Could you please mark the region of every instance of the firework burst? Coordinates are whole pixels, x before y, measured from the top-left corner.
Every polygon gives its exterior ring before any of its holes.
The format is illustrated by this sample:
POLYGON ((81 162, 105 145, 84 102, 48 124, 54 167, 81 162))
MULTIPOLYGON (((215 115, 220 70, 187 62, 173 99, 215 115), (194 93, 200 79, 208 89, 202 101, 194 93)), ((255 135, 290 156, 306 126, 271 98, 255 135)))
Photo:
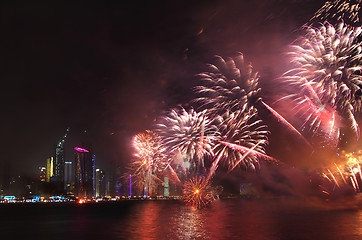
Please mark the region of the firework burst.
POLYGON ((201 112, 197 112, 191 108, 188 112, 183 108, 178 109, 171 109, 168 113, 157 126, 157 130, 162 139, 164 144, 171 156, 182 160, 178 164, 186 171, 193 166, 196 168, 199 166, 204 166, 204 156, 208 155, 213 156, 212 145, 218 133, 216 127, 206 115, 206 110, 201 112))
POLYGON ((213 192, 210 184, 209 181, 207 181, 205 177, 201 177, 197 176, 190 179, 184 184, 183 189, 183 198, 187 205, 192 207, 199 208, 203 207, 211 203, 214 199, 213 192))
POLYGON ((238 166, 242 166, 254 169, 259 157, 256 153, 264 154, 264 147, 267 142, 267 128, 257 116, 257 110, 254 106, 256 102, 260 99, 259 94, 261 90, 258 86, 259 74, 253 71, 251 63, 245 62, 243 55, 239 54, 235 59, 230 58, 226 61, 217 55, 217 64, 209 64, 209 71, 199 74, 201 85, 195 87, 195 91, 198 96, 194 101, 199 104, 201 109, 207 109, 208 115, 214 119, 218 129, 219 134, 214 148, 215 158, 209 173, 208 180, 214 174, 219 165, 219 162, 224 162, 231 170, 238 166), (234 144, 244 147, 243 150, 233 148, 230 144, 234 144))
POLYGON ((246 63, 242 54, 239 54, 235 59, 230 58, 226 61, 217 55, 217 62, 215 65, 211 64, 209 66, 209 71, 199 74, 202 85, 195 87, 195 91, 198 96, 194 101, 199 104, 200 104, 202 109, 208 109, 208 114, 212 116, 222 115, 226 112, 243 111, 250 105, 254 104, 258 98, 258 94, 260 91, 258 84, 259 77, 258 73, 253 71, 253 67, 250 63, 246 63))
POLYGON ((324 22, 329 21, 327 22, 335 23, 343 21, 351 25, 359 22, 358 11, 359 13, 361 0, 353 0, 349 1, 341 0, 337 0, 335 1, 327 1, 315 14, 310 20, 309 23, 318 22, 324 22))
POLYGON ((268 135, 267 127, 262 121, 258 119, 256 110, 253 106, 244 111, 236 111, 232 113, 226 113, 221 117, 218 118, 219 124, 219 130, 220 134, 218 138, 218 141, 215 145, 215 156, 221 156, 221 160, 228 166, 231 171, 233 169, 238 165, 248 168, 255 169, 255 164, 257 164, 260 156, 258 153, 265 155, 265 151, 264 148, 267 143, 267 133, 268 135), (230 144, 239 145, 245 148, 233 148, 230 144))
POLYGON ((167 163, 166 158, 164 154, 164 150, 165 150, 162 146, 160 137, 154 132, 147 129, 144 133, 140 133, 135 136, 133 140, 133 145, 135 149, 135 156, 130 166, 132 174, 137 180, 139 186, 144 187, 146 195, 151 195, 152 191, 155 187, 155 182, 157 181, 162 182, 159 177, 159 176, 166 167, 167 163))
POLYGON ((310 125, 313 131, 321 131, 329 135, 333 132, 335 137, 339 132, 338 126, 330 119, 337 119, 339 116, 348 121, 355 133, 358 138, 359 134, 359 128, 354 116, 354 112, 361 110, 362 85, 361 66, 362 50, 358 39, 361 32, 361 28, 351 28, 342 23, 338 24, 336 28, 328 23, 317 28, 305 27, 306 33, 304 38, 299 39, 296 44, 292 45, 290 55, 293 68, 285 73, 281 78, 292 86, 297 86, 299 93, 288 96, 297 102, 298 111, 304 113, 304 125, 310 125))

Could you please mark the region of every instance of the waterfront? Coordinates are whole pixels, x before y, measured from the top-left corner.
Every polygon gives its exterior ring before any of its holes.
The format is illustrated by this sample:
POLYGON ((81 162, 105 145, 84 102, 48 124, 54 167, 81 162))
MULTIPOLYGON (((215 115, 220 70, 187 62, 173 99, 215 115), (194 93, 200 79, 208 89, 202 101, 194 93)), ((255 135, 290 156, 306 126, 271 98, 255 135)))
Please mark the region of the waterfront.
POLYGON ((1 238, 24 239, 151 239, 251 239, 255 240, 268 239, 329 239, 362 239, 362 210, 357 208, 341 208, 337 209, 313 206, 303 206, 299 203, 287 199, 257 200, 224 199, 216 201, 208 207, 198 210, 187 207, 182 202, 175 200, 143 201, 129 201, 80 204, 70 203, 3 204, 0 207, 1 238))

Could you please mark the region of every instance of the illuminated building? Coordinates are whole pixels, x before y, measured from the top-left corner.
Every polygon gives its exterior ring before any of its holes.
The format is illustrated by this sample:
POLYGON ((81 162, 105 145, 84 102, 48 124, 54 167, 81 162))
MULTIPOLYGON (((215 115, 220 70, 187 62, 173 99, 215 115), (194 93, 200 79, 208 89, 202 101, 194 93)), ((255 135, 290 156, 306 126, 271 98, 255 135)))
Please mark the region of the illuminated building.
POLYGON ((75 159, 75 196, 80 197, 90 197, 94 196, 93 190, 94 172, 95 156, 92 155, 91 151, 84 148, 79 147, 75 147, 74 149, 75 159))
POLYGON ((41 182, 45 182, 46 180, 46 167, 39 167, 39 172, 40 176, 39 174, 40 180, 41 182))
POLYGON ((51 157, 47 159, 46 170, 46 182, 50 182, 50 180, 53 176, 54 171, 53 167, 53 163, 54 161, 53 157, 51 157))
POLYGON ((169 197, 169 184, 168 177, 164 177, 164 197, 169 197))
POLYGON ((98 197, 104 197, 105 195, 105 176, 102 170, 98 169, 96 169, 95 176, 95 196, 98 197))
POLYGON ((57 182, 62 182, 64 181, 64 169, 65 157, 65 153, 64 146, 65 142, 64 138, 60 141, 59 141, 55 148, 54 168, 54 176, 57 182))
POLYGON ((61 139, 56 145, 55 148, 55 152, 53 162, 53 180, 57 182, 63 183, 64 181, 65 160, 65 141, 69 132, 69 128, 68 127, 65 134, 61 139))
POLYGON ((67 191, 71 191, 72 189, 73 176, 72 171, 73 173, 72 168, 72 162, 65 162, 64 179, 64 189, 69 190, 67 191))

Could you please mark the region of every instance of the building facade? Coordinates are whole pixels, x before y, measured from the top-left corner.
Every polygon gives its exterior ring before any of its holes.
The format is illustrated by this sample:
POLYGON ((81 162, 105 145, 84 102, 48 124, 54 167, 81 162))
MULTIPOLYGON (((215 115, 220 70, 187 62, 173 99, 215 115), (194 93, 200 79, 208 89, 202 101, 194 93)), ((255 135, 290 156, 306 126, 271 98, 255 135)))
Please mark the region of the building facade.
POLYGON ((89 198, 94 196, 94 176, 95 168, 94 170, 95 162, 95 157, 90 150, 83 148, 79 147, 75 147, 74 150, 75 162, 75 196, 78 197, 85 198, 83 197, 89 198))
POLYGON ((105 175, 103 171, 99 169, 96 169, 95 178, 95 196, 98 197, 105 197, 106 195, 106 184, 105 175))
POLYGON ((73 178, 73 166, 72 162, 65 162, 64 177, 64 188, 67 192, 68 193, 72 192, 73 190, 74 183, 73 178))
POLYGON ((65 148, 64 150, 65 139, 63 139, 59 141, 55 148, 54 166, 53 171, 53 176, 57 182, 64 182, 64 174, 65 156, 65 148))

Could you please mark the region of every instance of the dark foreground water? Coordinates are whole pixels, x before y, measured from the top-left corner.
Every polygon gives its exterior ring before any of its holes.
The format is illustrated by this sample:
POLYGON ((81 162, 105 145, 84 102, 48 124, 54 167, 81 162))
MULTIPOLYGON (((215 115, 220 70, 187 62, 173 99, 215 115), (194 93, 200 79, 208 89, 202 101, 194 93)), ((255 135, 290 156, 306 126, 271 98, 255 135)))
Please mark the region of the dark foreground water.
POLYGON ((223 199, 215 202, 209 207, 199 210, 192 209, 177 201, 129 201, 79 205, 75 204, 0 204, 0 239, 75 239, 79 240, 86 239, 169 239, 248 239, 252 240, 271 239, 283 239, 287 240, 308 239, 318 240, 325 239, 331 240, 338 239, 348 240, 353 239, 362 239, 362 210, 357 208, 350 209, 338 208, 338 210, 332 208, 328 209, 312 206, 305 206, 285 200, 255 200, 223 199))

